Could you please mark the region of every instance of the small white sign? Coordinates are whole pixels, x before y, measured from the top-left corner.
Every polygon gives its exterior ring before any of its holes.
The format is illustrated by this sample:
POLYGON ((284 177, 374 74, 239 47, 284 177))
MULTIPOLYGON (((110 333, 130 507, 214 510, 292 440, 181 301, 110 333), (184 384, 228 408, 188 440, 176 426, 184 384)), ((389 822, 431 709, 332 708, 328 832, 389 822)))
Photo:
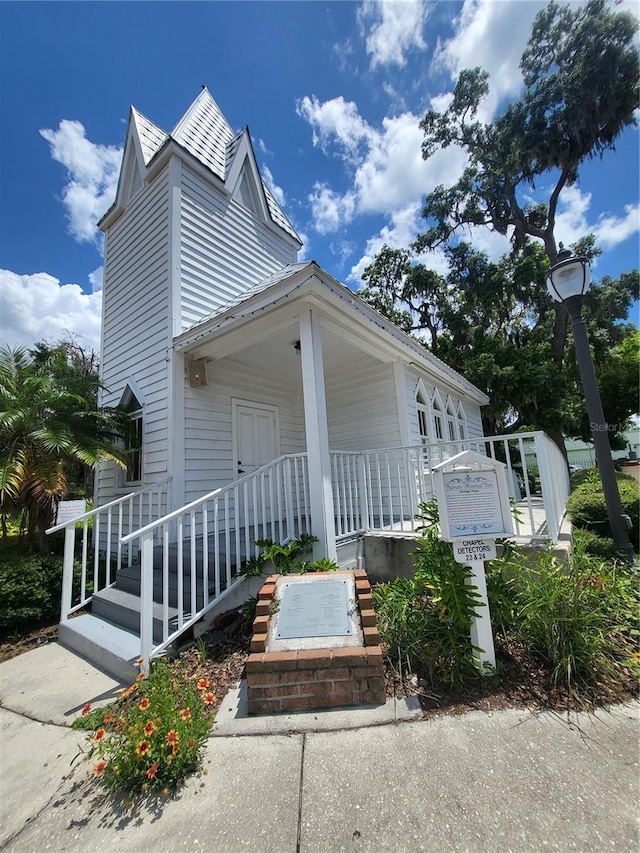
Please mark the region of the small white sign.
POLYGON ((495 559, 497 555, 495 540, 489 540, 482 538, 476 538, 474 539, 467 539, 457 540, 453 542, 453 551, 455 560, 460 563, 466 564, 483 562, 487 560, 495 559))
POLYGON ((60 501, 58 507, 56 525, 64 524, 78 517, 86 512, 86 500, 74 500, 72 501, 60 501))

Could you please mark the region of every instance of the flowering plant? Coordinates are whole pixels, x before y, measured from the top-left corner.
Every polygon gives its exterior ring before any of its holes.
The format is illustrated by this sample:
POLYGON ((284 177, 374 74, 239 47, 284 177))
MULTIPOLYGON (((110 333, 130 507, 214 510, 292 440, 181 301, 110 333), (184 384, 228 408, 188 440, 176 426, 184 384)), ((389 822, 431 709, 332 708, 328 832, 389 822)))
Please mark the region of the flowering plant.
POLYGON ((133 684, 121 691, 119 699, 111 705, 93 710, 88 702, 73 727, 91 731, 86 759, 93 762, 93 775, 110 790, 120 789, 132 794, 156 789, 166 793, 176 788, 190 774, 199 770, 201 749, 213 725, 215 696, 210 692, 208 679, 200 678, 196 684, 177 679, 165 660, 154 661, 148 678, 142 672, 133 684))

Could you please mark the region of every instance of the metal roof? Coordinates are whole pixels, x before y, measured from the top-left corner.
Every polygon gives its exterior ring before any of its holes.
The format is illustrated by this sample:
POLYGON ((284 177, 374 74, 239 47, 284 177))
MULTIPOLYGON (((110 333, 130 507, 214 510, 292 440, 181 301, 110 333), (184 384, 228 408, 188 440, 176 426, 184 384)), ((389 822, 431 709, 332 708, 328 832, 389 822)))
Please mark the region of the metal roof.
MULTIPOLYGON (((185 149, 223 181, 228 177, 230 167, 237 152, 243 135, 249 132, 246 128, 235 134, 214 98, 205 86, 169 135, 132 106, 132 114, 140 141, 145 165, 149 164, 152 159, 166 141, 171 138, 185 149)), ((297 240, 302 241, 266 184, 260 177, 266 200, 269 213, 273 222, 297 240)))

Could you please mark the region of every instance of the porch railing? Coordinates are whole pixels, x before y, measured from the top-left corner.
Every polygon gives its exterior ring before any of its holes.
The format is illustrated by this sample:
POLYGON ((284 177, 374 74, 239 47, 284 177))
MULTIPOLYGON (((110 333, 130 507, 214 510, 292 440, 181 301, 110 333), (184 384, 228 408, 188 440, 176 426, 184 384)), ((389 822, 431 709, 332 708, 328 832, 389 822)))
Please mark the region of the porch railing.
POLYGON ((132 541, 123 546, 123 537, 165 514, 167 510, 167 500, 170 478, 165 478, 149 486, 128 494, 66 522, 49 528, 45 533, 52 534, 65 529, 61 607, 61 622, 65 621, 76 611, 83 608, 91 601, 93 594, 112 585, 115 581, 115 573, 124 566, 133 564, 138 560, 139 554, 132 541))
POLYGON ((306 453, 280 457, 255 471, 184 506, 123 537, 120 541, 123 546, 133 545, 140 553, 141 586, 140 653, 145 663, 165 649, 187 629, 198 621, 213 604, 229 594, 244 579, 240 572, 247 561, 260 553, 255 539, 269 538, 280 543, 310 531, 308 467, 306 453))
POLYGON ((420 525, 419 505, 434 496, 433 467, 461 451, 472 450, 505 463, 507 467, 507 480, 514 510, 515 535, 530 538, 545 538, 557 543, 569 490, 569 477, 565 460, 557 447, 542 431, 504 436, 496 436, 418 446, 357 451, 335 451, 331 455, 334 506, 337 541, 367 532, 382 531, 415 532, 420 525))

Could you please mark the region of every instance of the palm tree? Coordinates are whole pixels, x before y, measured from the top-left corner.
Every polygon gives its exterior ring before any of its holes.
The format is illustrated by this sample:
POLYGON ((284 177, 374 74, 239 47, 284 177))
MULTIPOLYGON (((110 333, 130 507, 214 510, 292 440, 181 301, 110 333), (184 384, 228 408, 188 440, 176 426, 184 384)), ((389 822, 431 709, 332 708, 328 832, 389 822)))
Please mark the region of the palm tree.
POLYGON ((70 467, 79 464, 94 468, 102 461, 112 460, 126 468, 127 459, 118 443, 127 433, 127 416, 118 409, 96 407, 96 375, 83 377, 70 365, 62 369, 59 352, 52 351, 52 358, 33 360, 24 348, 0 349, 0 509, 2 516, 3 536, 6 536, 6 514, 15 507, 22 511, 29 543, 33 547, 38 534, 41 549, 46 550, 44 532, 53 520, 57 503, 68 491, 68 474, 70 467))

